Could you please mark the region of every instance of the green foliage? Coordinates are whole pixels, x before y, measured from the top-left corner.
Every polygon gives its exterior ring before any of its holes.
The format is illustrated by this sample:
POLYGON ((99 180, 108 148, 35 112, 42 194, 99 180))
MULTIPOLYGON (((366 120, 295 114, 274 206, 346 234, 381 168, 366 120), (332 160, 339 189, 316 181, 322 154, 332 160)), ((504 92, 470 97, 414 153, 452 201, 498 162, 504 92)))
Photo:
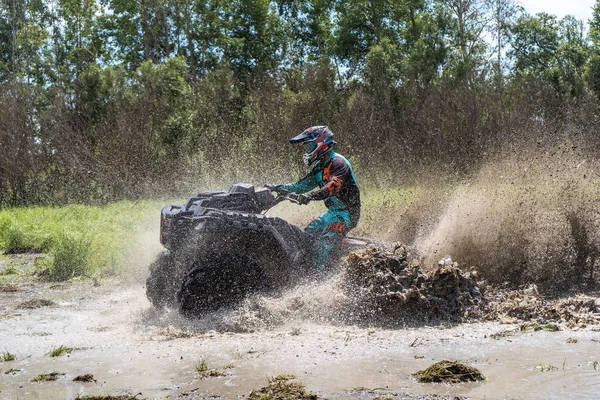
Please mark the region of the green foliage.
POLYGON ((589 51, 584 34, 583 24, 569 15, 559 22, 554 15, 540 13, 535 16, 525 16, 519 19, 513 30, 514 40, 512 53, 516 60, 514 68, 517 73, 533 77, 541 77, 553 86, 558 94, 568 93, 573 96, 580 95, 583 91, 583 74, 588 58, 589 51))
MULTIPOLYGON (((596 105, 589 92, 600 93, 599 6, 595 5, 587 39, 585 22, 568 16, 560 20, 549 14, 528 15, 512 0, 352 0, 280 1, 100 0, 58 0, 53 2, 0 0, 0 160, 0 206, 85 203, 104 204, 112 201, 166 195, 186 195, 208 182, 228 183, 237 179, 263 179, 302 171, 293 150, 285 146, 287 139, 313 124, 328 124, 334 131, 346 156, 353 156, 371 176, 379 173, 378 163, 401 164, 396 171, 414 163, 448 165, 462 174, 505 143, 509 133, 535 118, 556 118, 557 126, 593 121, 596 105)), ((0 236, 2 248, 45 250, 51 240, 30 243, 18 233, 27 228, 13 223, 0 236)))
MULTIPOLYGON (((20 247, 46 251, 49 256, 36 263, 36 269, 46 279, 57 281, 64 280, 79 276, 99 277, 116 273, 126 257, 131 253, 131 238, 139 232, 155 228, 158 221, 156 214, 163 204, 162 202, 123 202, 104 207, 72 205, 65 207, 37 207, 0 210, 0 221, 7 221, 12 225, 20 226, 21 241, 28 245, 20 247)), ((6 240, 1 240, 0 250, 6 251, 15 247, 8 247, 6 240)), ((7 230, 3 228, 0 232, 4 235, 7 230)))
POLYGON ((52 349, 49 353, 50 357, 58 357, 62 355, 71 353, 74 349, 63 345, 60 346, 52 349))
POLYGON ((84 235, 77 237, 67 234, 62 234, 56 238, 52 248, 54 257, 53 262, 48 272, 48 279, 54 281, 64 281, 74 277, 83 276, 87 274, 86 268, 88 265, 92 241, 84 235))
POLYGON ((15 360, 16 358, 16 356, 14 354, 10 354, 12 353, 5 351, 7 352, 3 352, 2 355, 1 360, 6 362, 15 360))

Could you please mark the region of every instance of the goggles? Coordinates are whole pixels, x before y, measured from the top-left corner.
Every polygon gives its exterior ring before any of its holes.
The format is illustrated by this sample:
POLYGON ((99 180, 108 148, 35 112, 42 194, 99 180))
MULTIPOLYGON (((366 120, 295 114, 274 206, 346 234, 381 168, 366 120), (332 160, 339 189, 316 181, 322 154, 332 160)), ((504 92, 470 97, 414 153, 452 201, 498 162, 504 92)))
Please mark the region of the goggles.
POLYGON ((306 153, 311 153, 317 148, 317 144, 313 141, 308 141, 303 143, 304 148, 306 153))

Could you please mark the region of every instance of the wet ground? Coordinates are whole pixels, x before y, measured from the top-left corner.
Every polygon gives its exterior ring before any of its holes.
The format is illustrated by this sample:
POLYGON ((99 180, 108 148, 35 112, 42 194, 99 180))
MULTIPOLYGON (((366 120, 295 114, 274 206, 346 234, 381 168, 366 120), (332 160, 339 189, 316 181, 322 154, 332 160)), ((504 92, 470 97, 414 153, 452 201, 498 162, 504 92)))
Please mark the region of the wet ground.
MULTIPOLYGON (((328 322, 328 312, 319 313, 319 303, 324 308, 331 306, 324 300, 311 305, 312 319, 305 312, 295 312, 298 303, 336 296, 326 284, 297 289, 277 299, 261 299, 262 309, 238 309, 191 322, 184 320, 174 312, 153 310, 146 299, 143 280, 129 282, 103 281, 98 287, 87 281, 57 284, 37 282, 18 272, 0 277, 0 353, 15 355, 14 361, 0 361, 0 399, 73 399, 85 395, 130 395, 150 399, 244 398, 252 391, 267 385, 267 377, 291 373, 311 392, 328 399, 419 398, 525 399, 592 399, 600 397, 600 332, 597 324, 576 330, 544 331, 518 331, 519 325, 491 322, 384 329, 366 326, 346 326, 328 322), (418 383, 412 374, 442 360, 457 360, 478 369, 487 378, 483 382, 451 385, 418 383), (223 376, 201 378, 197 370, 203 362, 207 368, 221 371, 223 376), (61 373, 55 381, 32 382, 37 376, 54 372, 61 373), (69 353, 51 358, 51 351, 62 345, 73 350, 69 353), (259 324, 261 313, 279 315, 270 323, 259 324), (72 381, 86 373, 94 376, 91 382, 72 381)), ((2 257, 0 270, 6 270, 9 261, 2 257)))

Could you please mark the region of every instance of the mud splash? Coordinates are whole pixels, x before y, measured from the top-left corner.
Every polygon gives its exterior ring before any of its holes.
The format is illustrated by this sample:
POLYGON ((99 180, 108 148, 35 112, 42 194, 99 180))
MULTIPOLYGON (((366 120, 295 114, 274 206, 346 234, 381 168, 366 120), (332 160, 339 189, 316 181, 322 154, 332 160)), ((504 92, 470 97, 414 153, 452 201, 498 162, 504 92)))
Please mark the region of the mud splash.
POLYGON ((536 284, 540 291, 565 293, 565 290, 586 290, 595 285, 598 277, 598 258, 600 254, 600 216, 597 200, 600 196, 595 166, 580 155, 564 152, 557 158, 556 151, 546 154, 542 152, 524 153, 520 158, 513 155, 488 163, 476 174, 455 187, 451 193, 446 193, 433 223, 425 221, 415 242, 427 265, 449 253, 464 266, 477 268, 483 278, 495 285, 508 284, 514 288, 521 285, 536 284))

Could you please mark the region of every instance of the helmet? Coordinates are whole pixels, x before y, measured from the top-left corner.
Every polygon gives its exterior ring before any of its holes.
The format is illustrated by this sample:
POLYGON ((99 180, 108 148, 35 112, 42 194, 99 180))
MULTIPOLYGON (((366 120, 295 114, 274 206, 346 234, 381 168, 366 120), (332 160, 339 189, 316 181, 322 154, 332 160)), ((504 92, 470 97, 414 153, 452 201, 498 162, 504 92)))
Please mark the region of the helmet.
POLYGON ((320 158, 330 150, 332 149, 336 142, 332 139, 333 134, 327 126, 314 126, 307 129, 300 134, 290 139, 290 143, 303 143, 305 147, 305 152, 303 156, 303 160, 306 165, 310 165, 320 158))

